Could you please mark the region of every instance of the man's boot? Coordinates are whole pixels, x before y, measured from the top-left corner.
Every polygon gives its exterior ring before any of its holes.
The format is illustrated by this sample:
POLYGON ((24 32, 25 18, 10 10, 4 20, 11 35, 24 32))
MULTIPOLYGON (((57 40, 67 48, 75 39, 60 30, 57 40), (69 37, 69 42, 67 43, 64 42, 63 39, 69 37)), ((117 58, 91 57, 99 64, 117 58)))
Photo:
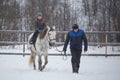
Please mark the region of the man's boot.
POLYGON ((77 64, 75 64, 75 73, 79 73, 79 65, 77 64))
POLYGON ((72 70, 74 74, 75 72, 75 63, 72 63, 72 70))

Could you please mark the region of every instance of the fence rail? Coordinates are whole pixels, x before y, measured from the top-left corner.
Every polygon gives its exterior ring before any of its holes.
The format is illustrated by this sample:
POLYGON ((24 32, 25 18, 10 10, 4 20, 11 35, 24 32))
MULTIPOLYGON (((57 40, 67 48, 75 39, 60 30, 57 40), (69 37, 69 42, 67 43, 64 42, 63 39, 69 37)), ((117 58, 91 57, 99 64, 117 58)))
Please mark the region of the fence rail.
MULTIPOLYGON (((119 34, 120 36, 120 31, 91 31, 93 32, 89 31, 84 32, 87 34, 102 34, 106 35, 105 37, 107 41, 107 35, 109 34, 119 34)), ((97 46, 97 45, 108 46, 120 46, 120 43, 110 43, 106 41, 105 43, 99 42, 89 42, 88 45, 97 46)), ((31 33, 34 31, 30 31, 16 30, 0 30, 0 33, 19 33, 24 34, 31 33)), ((23 41, 25 42, 11 41, 0 41, 0 44, 27 44, 27 42, 23 41)), ((55 31, 58 33, 63 34, 68 33, 68 31, 55 31)), ((64 44, 64 42, 56 42, 56 44, 64 44)))
MULTIPOLYGON (((92 42, 88 42, 88 45, 93 46, 100 46, 98 45, 107 46, 120 46, 120 43, 102 43, 98 42, 100 43, 92 42)), ((0 44, 15 45, 18 45, 27 44, 27 42, 23 42, 11 41, 0 41, 0 44)), ((63 42, 56 42, 57 45, 63 45, 65 43, 63 42)))
MULTIPOLYGON (((93 54, 89 53, 91 54, 82 54, 82 56, 103 56, 107 57, 112 56, 120 56, 120 54, 93 54)), ((8 53, 0 53, 0 55, 19 55, 23 56, 30 55, 30 53, 10 53, 6 52, 8 53)), ((64 56, 61 54, 56 54, 50 53, 47 55, 52 56, 64 56)), ((67 54, 67 56, 71 56, 71 54, 67 54)))
MULTIPOLYGON (((89 34, 120 34, 120 31, 87 31, 84 33, 89 34)), ((0 30, 0 33, 31 33, 35 31, 31 31, 19 30, 0 30)), ((67 31, 57 31, 55 32, 63 34, 69 32, 67 31)))

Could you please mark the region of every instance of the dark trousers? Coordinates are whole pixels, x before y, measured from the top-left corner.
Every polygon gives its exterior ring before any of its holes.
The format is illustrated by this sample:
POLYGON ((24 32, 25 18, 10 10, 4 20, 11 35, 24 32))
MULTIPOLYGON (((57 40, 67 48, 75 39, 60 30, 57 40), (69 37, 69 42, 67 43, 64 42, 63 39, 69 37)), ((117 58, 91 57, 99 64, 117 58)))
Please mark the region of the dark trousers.
POLYGON ((32 37, 32 39, 33 44, 35 44, 37 37, 39 33, 38 29, 37 31, 36 29, 32 37))
POLYGON ((81 50, 71 49, 71 56, 72 54, 71 62, 73 63, 80 64, 81 53, 82 51, 81 50))
POLYGON ((72 57, 71 60, 73 71, 73 72, 77 72, 77 74, 79 69, 80 63, 81 53, 82 51, 81 50, 71 49, 71 53, 72 57))

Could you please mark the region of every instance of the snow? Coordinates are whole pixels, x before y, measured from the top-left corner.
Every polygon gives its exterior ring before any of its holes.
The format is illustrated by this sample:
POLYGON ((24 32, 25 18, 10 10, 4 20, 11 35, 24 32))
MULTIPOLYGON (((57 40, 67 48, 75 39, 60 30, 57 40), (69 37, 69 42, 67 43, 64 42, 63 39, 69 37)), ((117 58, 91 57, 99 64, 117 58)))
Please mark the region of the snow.
MULTIPOLYGON (((33 70, 33 69, 29 64, 29 57, 28 55, 24 57, 23 56, 11 55, 0 55, 0 79, 3 80, 38 80, 120 80, 120 69, 119 71, 120 65, 120 57, 106 57, 108 58, 102 57, 96 57, 82 56, 81 59, 80 69, 78 74, 72 73, 71 62, 71 56, 68 56, 66 61, 63 60, 63 56, 50 56, 48 57, 48 61, 49 61, 46 67, 42 72, 38 70, 33 70)), ((22 53, 22 46, 16 46, 14 49, 10 48, 4 49, 6 48, 2 48, 1 47, 0 52, 19 52, 21 51, 22 53)), ((89 52, 89 53, 92 51, 101 52, 99 51, 104 50, 104 48, 90 47, 89 46, 90 51, 89 49, 88 52, 86 54, 89 52)), ((53 52, 56 53, 55 49, 53 48, 54 49, 50 49, 49 52, 53 52)), ((107 51, 112 51, 111 48, 112 47, 108 47, 109 50, 107 51)), ((115 48, 114 51, 119 50, 119 48, 115 48)), ((63 46, 59 47, 60 51, 63 46)), ((29 52, 29 49, 27 49, 26 52, 29 52)), ((37 58, 36 60, 36 66, 37 64, 37 58)), ((69 53, 69 50, 68 51, 69 53)))
POLYGON ((101 57, 82 57, 81 60, 81 66, 79 72, 79 74, 73 74, 71 70, 71 65, 70 61, 71 57, 68 57, 66 61, 62 60, 62 57, 60 56, 49 56, 49 62, 46 68, 41 72, 37 70, 33 70, 28 64, 29 60, 29 56, 24 56, 26 57, 20 56, 8 56, 0 55, 0 79, 3 80, 36 80, 119 80, 120 78, 120 73, 119 69, 120 65, 119 59, 120 61, 120 57, 107 57, 109 58, 101 57))

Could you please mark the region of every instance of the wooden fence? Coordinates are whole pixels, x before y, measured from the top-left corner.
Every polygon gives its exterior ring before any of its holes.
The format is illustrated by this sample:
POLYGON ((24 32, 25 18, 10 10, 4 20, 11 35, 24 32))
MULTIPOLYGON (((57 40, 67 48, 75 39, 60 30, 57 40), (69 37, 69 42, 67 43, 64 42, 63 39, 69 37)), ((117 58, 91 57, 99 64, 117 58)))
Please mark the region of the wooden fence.
MULTIPOLYGON (((88 42, 88 45, 91 46, 100 46, 98 45, 103 46, 105 46, 106 47, 105 50, 105 54, 84 54, 82 55, 93 56, 120 56, 120 54, 109 54, 111 55, 107 54, 108 52, 107 51, 107 46, 120 46, 120 43, 111 42, 113 43, 109 42, 108 41, 108 35, 113 34, 115 34, 120 35, 120 32, 118 31, 109 31, 111 32, 107 31, 101 31, 103 32, 99 31, 91 31, 93 32, 88 31, 84 33, 88 34, 86 35, 93 34, 100 34, 105 35, 104 39, 105 37, 105 42, 88 42)), ((12 33, 17 34, 18 33, 24 36, 21 37, 23 38, 22 42, 20 41, 0 41, 0 45, 2 46, 2 44, 11 45, 23 45, 23 53, 16 54, 12 53, 15 55, 29 55, 27 54, 23 54, 25 51, 25 45, 27 44, 27 40, 24 38, 28 37, 29 34, 33 32, 34 31, 28 31, 14 30, 0 30, 0 33, 4 34, 9 33, 10 34, 12 33)), ((66 31, 57 31, 57 34, 65 34, 68 32, 66 31)), ((63 42, 56 42, 56 44, 57 44, 61 45, 65 43, 63 42)), ((0 53, 0 54, 4 54, 5 53, 0 53)), ((8 53, 7 53, 7 54, 11 55, 8 53)), ((56 55, 58 54, 53 54, 56 55)))

